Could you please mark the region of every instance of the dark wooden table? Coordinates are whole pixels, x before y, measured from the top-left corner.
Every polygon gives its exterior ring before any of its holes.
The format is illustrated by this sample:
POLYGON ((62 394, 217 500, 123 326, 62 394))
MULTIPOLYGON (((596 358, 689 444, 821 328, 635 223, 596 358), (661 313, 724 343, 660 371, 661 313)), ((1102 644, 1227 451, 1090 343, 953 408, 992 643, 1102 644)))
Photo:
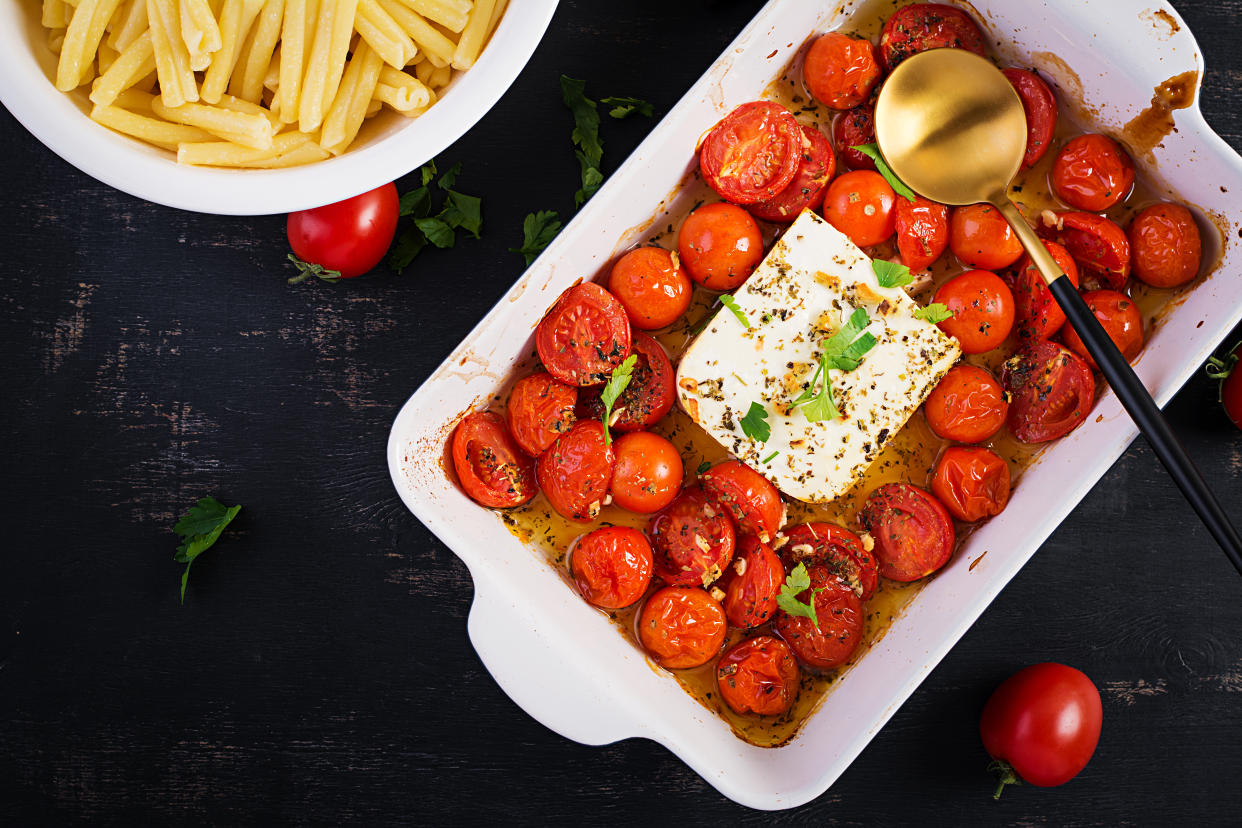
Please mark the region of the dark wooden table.
MULTIPOLYGON (((97 183, 54 156, 0 109, 0 215, 6 263, 0 269, 0 343, 4 351, 3 569, 0 573, 0 823, 322 823, 559 822, 1012 823, 1091 824, 1235 822, 1242 811, 1242 584, 1141 442, 1132 447, 828 793, 803 809, 773 816, 745 810, 724 799, 659 745, 639 740, 590 749, 554 736, 516 707, 483 670, 465 633, 472 588, 465 567, 400 505, 386 474, 385 436, 398 407, 522 271, 520 218, 536 208, 570 213, 578 177, 557 82, 561 72, 588 79, 588 93, 644 96, 665 113, 761 5, 737 0, 563 1, 545 41, 506 98, 440 161, 464 163, 458 188, 484 196, 484 239, 425 254, 402 278, 382 273, 348 284, 286 286, 284 217, 228 218, 184 213, 142 202, 97 183), (1045 659, 1083 667, 1103 690, 1106 724, 1096 757, 1080 777, 1061 790, 1013 789, 994 804, 976 729, 983 699, 1012 670, 1045 659), (204 494, 246 506, 227 536, 195 565, 185 606, 178 605, 173 521, 204 494)), ((1208 58, 1202 108, 1225 139, 1242 148, 1242 6, 1235 0, 1178 0, 1208 58)), ((1242 522, 1242 435, 1223 418, 1210 382, 1196 377, 1168 408, 1190 451, 1237 521, 1242 522)), ((605 122, 605 171, 614 169, 652 125, 651 121, 605 122)))

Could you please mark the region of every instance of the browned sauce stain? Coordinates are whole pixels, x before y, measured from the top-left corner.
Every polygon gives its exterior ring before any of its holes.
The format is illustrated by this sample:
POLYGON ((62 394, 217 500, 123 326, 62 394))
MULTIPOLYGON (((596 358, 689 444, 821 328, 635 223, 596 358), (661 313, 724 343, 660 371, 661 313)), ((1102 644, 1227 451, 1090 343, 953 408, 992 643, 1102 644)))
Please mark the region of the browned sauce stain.
POLYGON ((1149 9, 1140 13, 1140 17, 1150 21, 1160 35, 1166 39, 1180 31, 1181 27, 1177 20, 1167 11, 1163 9, 1149 9))
POLYGON ((1046 75, 1060 90, 1059 102, 1070 110, 1075 119, 1084 121, 1096 119, 1098 113, 1095 107, 1085 100, 1083 85, 1079 76, 1060 56, 1052 52, 1033 52, 1032 57, 1041 70, 1041 74, 1046 75))
POLYGON ((1194 100, 1199 75, 1198 70, 1189 70, 1165 80, 1155 88, 1150 105, 1124 126, 1122 134, 1131 150, 1151 161, 1152 150, 1175 129, 1174 111, 1190 107, 1194 100))
POLYGON ((973 571, 979 564, 984 558, 989 551, 986 550, 981 554, 972 562, 968 568, 968 571, 973 571))

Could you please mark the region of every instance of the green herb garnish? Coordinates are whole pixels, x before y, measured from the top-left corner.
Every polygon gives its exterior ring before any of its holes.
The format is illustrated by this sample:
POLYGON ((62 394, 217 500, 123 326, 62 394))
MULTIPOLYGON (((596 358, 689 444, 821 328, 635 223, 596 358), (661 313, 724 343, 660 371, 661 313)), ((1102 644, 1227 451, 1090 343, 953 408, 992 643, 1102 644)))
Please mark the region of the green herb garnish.
POLYGON ((705 460, 698 466, 697 473, 700 476, 710 469, 713 465, 708 461, 705 460))
POLYGON ((541 251, 546 248, 559 232, 562 226, 555 211, 546 210, 527 214, 523 222, 523 245, 519 248, 510 248, 511 251, 524 255, 527 266, 530 266, 541 251))
POLYGON ((862 153, 870 158, 875 162, 877 170, 897 194, 912 202, 916 200, 916 195, 906 184, 899 179, 887 164, 880 153, 877 142, 851 147, 853 149, 862 153))
POLYGON ((947 320, 954 316, 953 312, 949 310, 945 304, 941 303, 932 303, 924 307, 917 309, 913 314, 915 318, 937 324, 947 320))
POLYGON ((452 248, 456 241, 456 230, 461 229, 478 239, 482 228, 481 199, 452 190, 461 169, 459 162, 440 175, 433 160, 420 168, 421 186, 405 193, 400 197, 399 206, 400 217, 411 219, 411 225, 398 235, 388 253, 387 259, 388 267, 401 274, 428 244, 441 248, 452 248), (433 215, 432 183, 446 195, 439 213, 433 215))
POLYGON ((599 116, 596 102, 585 96, 585 81, 561 75, 562 96, 565 106, 569 108, 574 118, 574 128, 571 134, 572 143, 580 149, 574 151, 580 165, 582 187, 575 194, 575 205, 580 206, 597 191, 603 180, 601 168, 602 156, 602 142, 599 137, 599 116))
POLYGON ((632 354, 614 369, 610 379, 601 393, 601 400, 604 406, 603 426, 604 430, 605 445, 609 446, 611 442, 609 423, 613 407, 631 382, 633 371, 637 361, 637 354, 632 354))
POLYGON ((741 427, 745 435, 751 439, 762 443, 767 441, 771 434, 771 426, 767 421, 769 415, 764 406, 757 402, 752 402, 748 411, 740 420, 741 427))
POLYGON ((608 113, 615 119, 622 119, 636 113, 646 117, 652 116, 653 112, 652 104, 644 100, 632 97, 617 96, 619 97, 606 97, 601 99, 601 103, 611 108, 608 113))
POLYGON ((818 627, 818 621, 814 604, 815 598, 822 589, 811 590, 810 603, 804 603, 798 599, 799 595, 809 589, 811 585, 811 579, 804 563, 799 563, 788 575, 780 590, 777 599, 778 607, 791 616, 800 616, 808 618, 818 627))
POLYGON ((871 264, 878 283, 881 287, 890 288, 902 287, 913 283, 913 277, 909 268, 903 264, 888 261, 880 259, 874 259, 871 264))
POLYGON ((774 451, 769 455, 765 458, 761 460, 761 463, 766 465, 776 458, 780 453, 779 451, 774 451))
POLYGON ((732 295, 724 294, 718 297, 722 305, 727 308, 748 331, 752 327, 747 317, 737 304, 735 299, 732 295))
POLYGON ((213 546, 223 531, 242 509, 241 505, 227 507, 213 497, 206 497, 199 500, 174 526, 174 531, 181 536, 181 543, 174 555, 175 561, 186 565, 181 578, 180 600, 183 605, 190 568, 194 560, 202 553, 213 546))
POLYGON ((842 416, 833 399, 829 370, 834 368, 847 372, 857 369, 863 356, 878 343, 872 334, 864 331, 870 320, 865 310, 859 307, 851 315, 843 327, 824 342, 816 371, 806 389, 792 403, 803 406, 803 413, 810 422, 838 419, 842 416))

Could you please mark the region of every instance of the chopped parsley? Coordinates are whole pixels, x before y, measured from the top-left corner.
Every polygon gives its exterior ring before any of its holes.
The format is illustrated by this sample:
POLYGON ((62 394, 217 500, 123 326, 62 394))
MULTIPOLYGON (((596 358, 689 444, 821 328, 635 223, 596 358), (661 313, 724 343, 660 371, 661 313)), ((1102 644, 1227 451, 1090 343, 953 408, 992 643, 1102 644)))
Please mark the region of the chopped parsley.
POLYGON ((767 441, 771 434, 771 426, 767 421, 769 415, 765 407, 757 402, 752 402, 748 411, 740 420, 741 427, 745 435, 751 439, 761 443, 767 441))
POLYGON ((822 589, 811 590, 810 603, 804 603, 798 599, 799 595, 809 589, 811 585, 811 579, 804 563, 799 563, 788 575, 780 590, 777 599, 778 607, 791 616, 799 616, 809 618, 818 628, 818 621, 814 604, 815 598, 822 589))
POLYGON ((174 526, 174 531, 181 536, 181 543, 178 547, 173 560, 186 565, 181 578, 180 602, 184 605, 184 599, 190 568, 194 560, 202 553, 213 546, 221 534, 241 510, 241 505, 227 507, 212 496, 200 499, 174 526))
POLYGON ((941 303, 932 303, 924 307, 917 309, 914 313, 915 318, 937 324, 947 320, 954 316, 953 312, 949 310, 945 304, 941 303))
POLYGON ((609 423, 613 407, 631 382, 633 371, 637 361, 637 354, 632 354, 613 370, 611 378, 605 386, 601 394, 601 400, 604 406, 604 412, 603 421, 605 446, 609 446, 611 442, 609 423))
POLYGON ((776 458, 780 453, 780 451, 774 451, 769 455, 761 460, 761 463, 766 465, 776 458))
POLYGON ((697 473, 700 476, 710 469, 713 465, 708 461, 705 460, 698 466, 697 473))
POLYGON ((650 117, 654 114, 652 104, 644 100, 632 97, 618 96, 616 97, 606 97, 601 99, 601 103, 611 108, 608 114, 615 119, 623 119, 633 114, 639 114, 645 117, 650 117))
POLYGON ((540 252, 552 241, 559 232, 562 226, 556 211, 545 210, 534 213, 527 214, 523 222, 523 233, 524 237, 522 246, 518 248, 510 248, 510 251, 524 255, 527 266, 531 265, 540 252))
POLYGON ((572 143, 578 148, 575 153, 580 165, 582 187, 575 193, 575 205, 580 206, 594 194, 603 182, 601 167, 602 157, 602 142, 599 136, 599 116, 596 102, 585 96, 585 81, 561 75, 562 98, 565 106, 569 108, 574 118, 574 128, 571 134, 572 143))
POLYGON ((420 186, 400 196, 399 211, 401 218, 409 218, 412 223, 397 237, 388 253, 387 259, 388 267, 401 274, 429 243, 441 249, 455 246, 457 230, 462 230, 479 239, 482 225, 481 198, 461 193, 453 189, 461 168, 460 162, 443 173, 438 173, 434 160, 420 168, 420 186), (431 186, 433 182, 438 189, 446 195, 438 214, 432 215, 433 201, 431 186))
POLYGON ((872 267, 877 279, 878 284, 882 287, 889 288, 901 287, 913 283, 913 277, 909 268, 903 264, 875 258, 872 262, 872 267))
POLYGON ((872 334, 864 331, 870 320, 866 310, 858 307, 850 316, 845 326, 826 340, 823 346, 816 371, 806 389, 792 403, 800 405, 808 421, 813 422, 838 419, 842 416, 833 399, 829 371, 834 368, 847 372, 857 369, 863 356, 878 343, 872 334))
POLYGON ((728 294, 722 294, 719 298, 722 305, 727 308, 742 325, 749 331, 752 327, 747 317, 737 304, 733 296, 728 294))
POLYGON ((886 163, 881 154, 877 143, 870 143, 851 147, 853 149, 862 153, 870 158, 875 162, 877 170, 897 194, 912 202, 916 200, 916 195, 905 183, 900 180, 886 163))

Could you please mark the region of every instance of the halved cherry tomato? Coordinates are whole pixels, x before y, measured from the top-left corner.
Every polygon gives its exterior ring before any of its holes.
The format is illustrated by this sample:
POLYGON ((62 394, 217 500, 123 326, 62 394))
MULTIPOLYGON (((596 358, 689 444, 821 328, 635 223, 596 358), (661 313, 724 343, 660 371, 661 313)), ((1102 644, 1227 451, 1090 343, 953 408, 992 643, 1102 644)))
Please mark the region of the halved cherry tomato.
POLYGON ((506 413, 508 425, 514 439, 528 455, 537 456, 547 449, 562 434, 566 433, 576 421, 575 408, 579 389, 556 380, 549 373, 541 371, 523 378, 516 383, 511 390, 506 413))
POLYGON ((870 247, 886 240, 893 234, 895 227, 894 202, 896 197, 892 188, 879 173, 865 170, 857 170, 840 175, 829 185, 823 208, 823 217, 860 247, 870 247))
POLYGON ((1070 140, 1059 152, 1051 172, 1050 183, 1054 194, 1070 207, 1087 212, 1103 212, 1120 203, 1132 190, 1135 174, 1134 165, 1126 151, 1112 139, 1100 134, 1085 134, 1070 140))
POLYGON ((618 609, 629 606, 641 599, 651 581, 653 561, 651 547, 642 532, 626 527, 608 526, 596 529, 579 539, 570 551, 570 567, 579 590, 585 600, 602 609, 618 609))
POLYGON ((1002 269, 1014 263, 1023 254, 1023 248, 1012 228, 996 208, 985 202, 953 208, 949 222, 949 245, 955 256, 968 266, 993 271, 1002 269))
POLYGON ((792 652, 786 643, 771 636, 757 636, 738 643, 722 656, 717 665, 717 682, 721 696, 727 705, 738 714, 754 713, 765 716, 778 716, 788 711, 798 694, 800 670, 792 652))
POLYGON ((749 204, 772 198, 782 191, 793 179, 800 161, 803 137, 799 124, 785 107, 772 102, 757 101, 740 105, 715 125, 703 141, 700 153, 700 168, 708 185, 725 199, 736 204, 749 204))
POLYGON ((648 246, 634 249, 623 255, 612 267, 607 288, 622 304, 633 327, 642 330, 655 330, 669 325, 681 318, 691 303, 693 288, 691 280, 675 255, 661 248, 648 246))
POLYGON ((647 527, 655 552, 655 572, 662 580, 671 585, 709 585, 720 577, 734 556, 735 532, 728 515, 711 504, 701 487, 684 488, 671 504, 651 519, 647 527))
POLYGON ((732 204, 718 202, 702 206, 690 213, 684 221, 678 235, 678 247, 681 263, 694 281, 710 290, 727 291, 740 286, 763 259, 764 253, 761 233, 754 219, 745 210, 732 204))
POLYGON ((850 169, 876 171, 874 159, 852 148, 877 142, 874 120, 874 108, 870 106, 861 106, 835 116, 833 123, 833 140, 838 156, 850 169))
POLYGON ((699 587, 667 586, 653 593, 644 604, 638 621, 638 631, 640 642, 658 664, 667 669, 685 669, 699 666, 711 660, 723 644, 728 629, 724 611, 719 602, 699 587))
MULTIPOLYGON (((1144 337, 1142 315, 1137 305, 1125 294, 1110 290, 1098 290, 1085 293, 1082 297, 1127 361, 1133 360, 1142 349, 1144 337)), ((1098 368, 1078 333, 1071 327, 1066 327, 1063 336, 1064 344, 1084 359, 1093 370, 1098 368)))
POLYGON ((1024 443, 1039 443, 1056 439, 1070 432, 1086 419, 1094 402, 1095 383, 1090 367, 1076 354, 1059 344, 1047 341, 1036 341, 1028 344, 1006 363, 1001 379, 1010 396, 1009 426, 1014 435, 1024 443))
POLYGON ((580 420, 537 459, 535 469, 539 484, 552 507, 566 519, 579 522, 589 522, 597 517, 607 494, 613 471, 614 457, 611 447, 605 445, 602 423, 594 420, 580 420))
POLYGON ((615 297, 598 284, 586 282, 572 286, 564 292, 542 318, 536 330, 536 346, 543 365, 553 376, 567 384, 581 386, 607 382, 615 368, 629 355, 631 342, 630 325, 624 309, 615 297))
POLYGON ((1010 472, 1006 462, 990 450, 980 447, 951 446, 943 452, 936 466, 931 486, 933 494, 956 519, 965 522, 974 522, 1000 513, 1007 504, 1010 491, 1010 472))
POLYGON ((936 3, 915 3, 900 9, 890 16, 881 33, 880 50, 885 65, 890 72, 905 59, 919 52, 946 47, 964 49, 984 56, 986 47, 983 33, 967 13, 955 7, 936 3))
POLYGON ((674 445, 662 436, 646 431, 639 431, 622 435, 614 441, 613 448, 616 457, 611 486, 612 501, 621 508, 640 514, 652 514, 670 504, 680 489, 683 477, 683 466, 680 454, 674 445))
POLYGON ((768 544, 762 542, 752 535, 745 535, 740 542, 737 556, 726 574, 728 578, 723 605, 731 625, 744 629, 761 625, 770 619, 777 610, 777 596, 786 576, 781 560, 768 544))
POLYGON ((810 565, 822 565, 848 585, 865 601, 871 597, 878 585, 878 569, 874 556, 866 550, 861 539, 851 531, 830 523, 814 522, 794 526, 782 532, 788 540, 781 548, 780 553, 792 568, 799 563, 810 565))
MULTIPOLYGON (((1049 289, 1040 272, 1027 255, 1018 263, 1014 278, 1014 295, 1019 336, 1025 340, 1049 339, 1066 323, 1065 313, 1049 289)), ((1080 281, 1077 265, 1065 247, 1055 242, 1045 241, 1044 245, 1075 287, 1079 287, 1080 281)))
POLYGON ((1008 337, 1013 325, 1015 313, 1014 297, 1008 286, 995 274, 985 270, 970 270, 955 277, 942 285, 935 294, 933 302, 944 304, 954 316, 938 324, 942 330, 959 341, 963 351, 968 354, 984 353, 997 347, 1008 337))
POLYGON ((1078 212, 1067 212, 1050 216, 1046 214, 1038 229, 1042 235, 1058 240, 1080 266, 1103 282, 1102 286, 1117 290, 1122 288, 1129 276, 1131 268, 1131 254, 1130 245, 1125 233, 1118 225, 1109 219, 1092 213, 1078 212))
POLYGON ((898 247, 902 261, 912 271, 923 271, 942 255, 948 244, 948 206, 917 196, 913 203, 904 197, 896 199, 894 213, 898 247))
POLYGON ((742 533, 754 533, 762 542, 769 543, 779 530, 784 518, 784 507, 779 492, 771 482, 754 470, 737 460, 728 460, 713 467, 700 475, 700 482, 708 497, 728 512, 742 533))
POLYGON ((892 580, 907 582, 918 580, 938 570, 948 562, 953 552, 955 536, 952 520, 944 505, 924 489, 905 483, 886 483, 872 492, 859 516, 859 521, 873 537, 875 545, 873 551, 878 561, 880 574, 892 580))
POLYGON ((792 648, 799 662, 813 669, 824 670, 834 669, 846 663, 862 641, 865 620, 862 601, 854 590, 823 565, 811 565, 807 567, 811 584, 810 588, 799 595, 798 600, 805 604, 813 603, 818 623, 804 616, 792 616, 782 610, 778 611, 775 627, 777 632, 792 648))
POLYGON ((451 439, 451 454, 457 477, 467 495, 482 505, 495 508, 505 508, 520 505, 530 500, 537 491, 533 462, 520 448, 509 432, 502 417, 490 411, 468 413, 456 426, 451 439))
POLYGON ((1058 118, 1056 99, 1048 85, 1035 72, 1017 68, 1007 68, 1002 71, 1021 98, 1028 127, 1028 135, 1024 163, 1027 168, 1033 167, 1050 150, 1058 118))
POLYGON ((800 160, 798 171, 791 183, 774 198, 749 205, 747 209, 755 218, 776 223, 792 222, 805 209, 816 209, 822 204, 828 183, 835 172, 836 162, 831 143, 827 137, 817 129, 805 125, 801 128, 806 138, 800 160))
POLYGON ((852 109, 866 101, 883 74, 872 43, 868 40, 838 32, 829 32, 817 37, 807 52, 803 67, 803 78, 807 89, 818 102, 832 109, 841 110, 852 109))
POLYGON ((341 278, 353 278, 368 272, 382 260, 392 241, 399 217, 399 201, 395 184, 387 183, 375 189, 335 203, 288 214, 287 237, 294 254, 302 261, 319 265, 328 270, 339 272, 341 278))
MULTIPOLYGON (((629 385, 613 407, 611 429, 623 432, 645 429, 654 425, 668 413, 675 401, 674 372, 670 361, 660 342, 645 333, 637 332, 633 336, 631 351, 637 357, 629 385)), ((598 389, 587 389, 580 394, 578 412, 580 418, 602 419, 604 408, 598 389)))
POLYGON ((993 437, 1004 425, 1008 411, 1008 405, 1001 386, 988 371, 972 365, 958 364, 949 370, 924 403, 924 412, 929 426, 934 433, 943 439, 966 443, 980 443, 993 437))
POLYGON ((1136 278, 1154 287, 1171 288, 1191 281, 1198 275, 1202 254, 1202 244, 1198 226, 1192 213, 1181 204, 1163 203, 1147 207, 1135 216, 1127 229, 1126 235, 1130 244, 1133 272, 1136 278))

